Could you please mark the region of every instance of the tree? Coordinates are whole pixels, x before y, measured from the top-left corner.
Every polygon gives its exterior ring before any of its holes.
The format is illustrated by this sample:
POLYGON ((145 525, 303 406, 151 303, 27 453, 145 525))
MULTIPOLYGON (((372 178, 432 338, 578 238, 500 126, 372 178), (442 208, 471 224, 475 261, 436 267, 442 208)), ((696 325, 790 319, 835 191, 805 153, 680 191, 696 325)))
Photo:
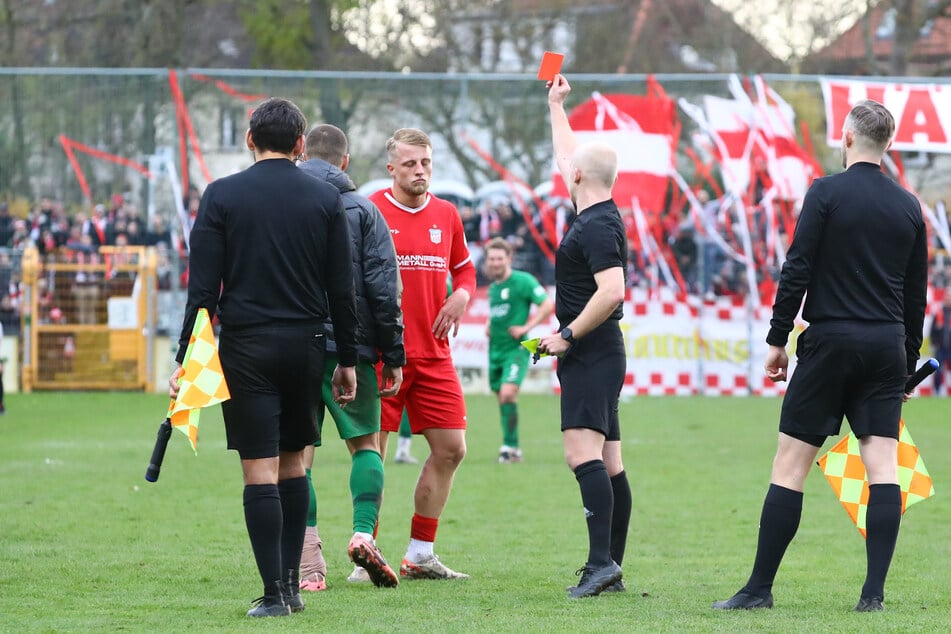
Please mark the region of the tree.
POLYGON ((737 0, 712 0, 718 5, 731 13, 735 20, 780 58, 788 62, 794 71, 798 72, 800 63, 804 59, 828 44, 860 16, 864 6, 873 0, 844 0, 832 3, 809 3, 807 7, 802 3, 788 2, 784 0, 764 0, 754 3, 737 0))
MULTIPOLYGON (((882 19, 892 20, 892 46, 888 60, 883 62, 875 58, 873 46, 873 36, 870 21, 872 10, 877 4, 872 0, 867 0, 865 14, 863 18, 863 33, 866 50, 866 60, 872 72, 894 76, 903 76, 909 74, 910 57, 915 44, 929 23, 940 17, 951 17, 951 0, 886 0, 882 19)), ((943 67, 938 67, 938 74, 943 74, 951 66, 951 62, 946 62, 943 67)))
MULTIPOLYGON (((10 100, 13 131, 13 144, 10 149, 0 142, 0 163, 13 166, 12 171, 0 170, 0 190, 9 188, 14 194, 28 195, 26 176, 26 162, 27 156, 19 78, 13 75, 9 81, 10 100)), ((20 21, 28 16, 27 3, 13 0, 3 0, 0 23, 6 43, 0 51, 0 66, 14 66, 19 64, 21 60, 18 54, 18 36, 20 21)))
MULTIPOLYGON (((249 36, 255 45, 254 64, 259 67, 272 68, 319 70, 363 70, 386 65, 365 54, 349 41, 345 24, 347 14, 360 8, 365 3, 358 0, 245 0, 239 13, 249 36)), ((351 90, 352 86, 337 79, 319 80, 318 95, 323 121, 337 126, 346 131, 361 96, 351 90)))

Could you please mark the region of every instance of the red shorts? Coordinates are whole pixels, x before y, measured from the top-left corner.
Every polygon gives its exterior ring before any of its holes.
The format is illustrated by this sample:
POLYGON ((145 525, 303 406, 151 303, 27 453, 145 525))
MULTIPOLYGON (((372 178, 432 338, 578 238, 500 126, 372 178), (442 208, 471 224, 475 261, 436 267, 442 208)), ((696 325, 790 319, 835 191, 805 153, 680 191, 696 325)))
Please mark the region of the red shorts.
POLYGON ((414 434, 430 428, 447 429, 466 429, 466 409, 462 389, 451 358, 439 359, 408 359, 403 371, 403 383, 397 396, 381 399, 381 431, 398 432, 404 407, 409 417, 411 428, 414 434))

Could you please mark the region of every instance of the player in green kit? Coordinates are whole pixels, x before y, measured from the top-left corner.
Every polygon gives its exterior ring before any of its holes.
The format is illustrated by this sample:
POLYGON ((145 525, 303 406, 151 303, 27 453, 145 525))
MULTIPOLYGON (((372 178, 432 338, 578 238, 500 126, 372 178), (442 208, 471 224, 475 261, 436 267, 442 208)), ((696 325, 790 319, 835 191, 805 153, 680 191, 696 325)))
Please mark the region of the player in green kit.
POLYGON ((554 303, 547 295, 545 288, 530 273, 512 269, 513 247, 504 239, 494 238, 485 245, 485 273, 492 281, 488 289, 490 317, 487 327, 489 342, 489 383, 492 390, 498 396, 503 434, 503 440, 498 459, 499 463, 522 462, 522 452, 519 446, 517 398, 520 386, 526 375, 531 355, 520 343, 532 328, 548 320, 554 309, 554 303), (539 308, 532 314, 531 307, 536 304, 539 308))

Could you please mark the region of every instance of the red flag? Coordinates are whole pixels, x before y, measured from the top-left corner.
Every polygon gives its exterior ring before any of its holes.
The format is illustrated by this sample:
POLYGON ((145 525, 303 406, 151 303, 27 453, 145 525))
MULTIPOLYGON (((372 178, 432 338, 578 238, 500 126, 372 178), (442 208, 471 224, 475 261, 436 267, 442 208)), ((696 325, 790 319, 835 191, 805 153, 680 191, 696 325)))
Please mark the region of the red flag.
MULTIPOLYGON (((607 143, 617 151, 619 162, 618 180, 613 189, 613 197, 620 207, 630 208, 635 198, 641 208, 651 213, 664 211, 668 179, 673 169, 673 143, 675 127, 675 104, 651 78, 649 95, 595 94, 570 112, 569 122, 579 142, 597 141, 607 143)), ((567 189, 556 169, 553 178, 553 195, 567 197, 567 189)))
POLYGON ((756 126, 759 132, 759 146, 765 155, 768 173, 776 190, 776 197, 785 200, 798 200, 803 198, 813 178, 821 173, 817 163, 800 145, 796 137, 795 114, 794 109, 760 78, 756 76, 755 81, 757 96, 755 111, 756 126))

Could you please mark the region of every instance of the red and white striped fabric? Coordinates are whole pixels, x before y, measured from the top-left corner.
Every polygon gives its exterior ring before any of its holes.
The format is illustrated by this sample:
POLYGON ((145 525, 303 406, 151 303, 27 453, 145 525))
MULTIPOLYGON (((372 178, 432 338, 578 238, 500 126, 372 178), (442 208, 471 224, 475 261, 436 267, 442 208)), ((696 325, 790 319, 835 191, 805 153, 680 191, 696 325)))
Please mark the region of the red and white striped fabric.
MULTIPOLYGON (((613 198, 622 207, 632 207, 632 201, 636 199, 641 208, 650 212, 659 212, 664 209, 668 179, 673 169, 674 151, 675 110, 673 101, 665 95, 659 85, 651 79, 649 95, 633 95, 593 93, 592 97, 572 110, 569 115, 569 121, 579 143, 594 141, 606 143, 617 151, 619 163, 618 180, 613 190, 613 198)), ((553 177, 553 195, 567 197, 568 193, 564 181, 555 167, 553 177)))
POLYGON ((712 136, 714 153, 719 163, 726 191, 744 193, 750 183, 750 158, 751 148, 747 147, 749 143, 753 113, 751 105, 748 100, 727 99, 706 94, 703 101, 706 122, 709 127, 708 133, 712 136))
POLYGON ((792 107, 775 92, 761 77, 757 76, 754 81, 757 95, 754 112, 755 124, 759 133, 758 147, 765 155, 769 175, 775 189, 776 198, 783 200, 799 200, 803 198, 813 178, 818 175, 817 164, 798 143, 795 125, 795 113, 792 107))

